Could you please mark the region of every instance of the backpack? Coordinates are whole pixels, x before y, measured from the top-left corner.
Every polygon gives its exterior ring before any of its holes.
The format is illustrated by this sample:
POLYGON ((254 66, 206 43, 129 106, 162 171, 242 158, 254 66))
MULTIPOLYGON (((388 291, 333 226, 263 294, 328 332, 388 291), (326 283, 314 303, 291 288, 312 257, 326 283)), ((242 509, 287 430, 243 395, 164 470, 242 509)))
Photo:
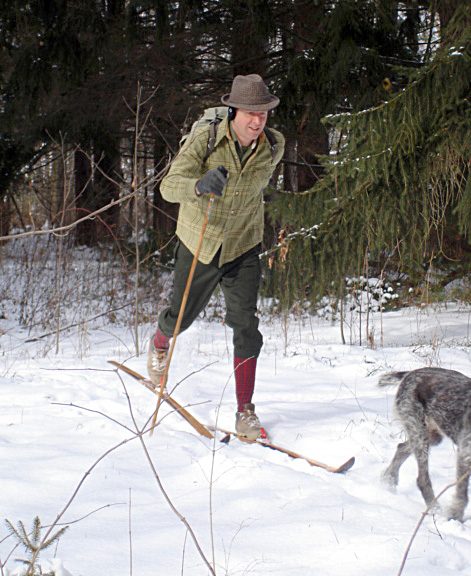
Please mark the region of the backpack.
MULTIPOLYGON (((187 141, 189 137, 193 136, 197 128, 209 125, 209 135, 207 147, 207 150, 203 159, 204 164, 214 149, 218 126, 223 119, 227 117, 228 113, 228 107, 215 107, 205 109, 201 117, 193 123, 189 133, 183 135, 180 141, 180 147, 187 141)), ((264 132, 270 145, 272 160, 274 162, 278 147, 278 143, 274 134, 270 129, 265 127, 264 132)))

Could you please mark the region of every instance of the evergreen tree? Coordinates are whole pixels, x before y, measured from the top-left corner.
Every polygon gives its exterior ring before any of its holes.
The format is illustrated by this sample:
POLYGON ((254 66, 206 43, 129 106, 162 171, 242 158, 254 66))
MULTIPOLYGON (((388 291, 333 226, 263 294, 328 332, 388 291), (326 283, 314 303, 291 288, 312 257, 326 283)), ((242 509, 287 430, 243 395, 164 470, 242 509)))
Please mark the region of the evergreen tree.
POLYGON ((442 21, 440 44, 429 60, 416 67, 398 67, 386 84, 387 98, 363 111, 336 114, 325 118, 324 122, 338 142, 336 154, 324 158, 325 176, 306 196, 299 198, 288 217, 304 230, 302 241, 292 243, 290 250, 292 261, 298 261, 313 295, 325 293, 334 282, 336 295, 341 295, 346 277, 365 274, 370 266, 378 275, 386 265, 390 271, 394 262, 398 271, 417 282, 432 265, 438 265, 441 259, 447 259, 447 268, 456 268, 460 262, 451 259, 464 253, 455 251, 457 242, 463 250, 462 238, 469 238, 469 224, 471 213, 471 188, 469 184, 469 159, 471 155, 471 119, 469 101, 471 74, 471 7, 467 4, 459 4, 452 18, 445 27, 442 21), (452 237, 455 253, 450 252, 447 241, 452 237))
POLYGON ((288 156, 285 168, 285 191, 292 194, 281 194, 270 210, 271 215, 279 224, 282 238, 295 238, 281 263, 276 267, 276 254, 272 254, 269 260, 271 267, 267 277, 271 279, 269 290, 282 287, 282 296, 288 302, 299 299, 319 288, 319 261, 308 230, 318 225, 323 205, 325 158, 339 136, 346 137, 341 127, 336 132, 322 122, 322 118, 343 112, 350 116, 353 111, 376 105, 388 94, 393 69, 398 62, 414 66, 418 63, 417 45, 410 45, 410 39, 418 29, 414 11, 410 10, 405 14, 399 11, 397 2, 386 0, 379 2, 357 2, 348 0, 344 2, 316 2, 314 11, 309 14, 304 11, 305 4, 301 1, 298 12, 294 12, 296 33, 294 37, 287 36, 286 43, 288 69, 281 100, 280 112, 288 129, 288 156), (299 228, 304 228, 304 234, 299 234, 299 228), (314 192, 309 191, 317 181, 314 192), (287 175, 295 169, 296 175, 287 175))
POLYGON ((84 87, 93 78, 92 84, 96 86, 105 34, 103 16, 96 2, 88 0, 75 6, 61 0, 48 2, 16 0, 12 2, 2 2, 0 34, 0 45, 2 112, 0 127, 1 140, 5 145, 0 155, 0 167, 7 176, 2 182, 2 193, 6 192, 11 181, 22 174, 60 141, 69 146, 81 145, 87 150, 91 138, 97 139, 97 133, 103 121, 85 93, 84 87))

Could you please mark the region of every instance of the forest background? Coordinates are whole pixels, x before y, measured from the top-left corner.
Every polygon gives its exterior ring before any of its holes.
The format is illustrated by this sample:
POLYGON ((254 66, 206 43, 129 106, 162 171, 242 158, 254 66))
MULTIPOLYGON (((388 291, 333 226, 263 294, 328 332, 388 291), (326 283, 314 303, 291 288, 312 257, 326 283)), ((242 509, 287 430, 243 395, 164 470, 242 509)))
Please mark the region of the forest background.
MULTIPOLYGON (((160 182, 178 148, 179 140, 206 107, 218 105, 236 74, 259 73, 282 102, 269 118, 269 124, 283 132, 287 141, 285 155, 266 193, 266 229, 263 254, 264 294, 273 299, 274 311, 313 310, 327 297, 335 314, 346 314, 343 305, 377 278, 371 299, 394 289, 395 299, 376 298, 380 306, 395 306, 439 299, 444 285, 458 279, 459 298, 469 299, 471 188, 469 176, 471 153, 471 7, 468 1, 452 0, 410 1, 236 0, 137 1, 133 0, 29 1, 2 0, 0 7, 0 239, 5 246, 28 236, 48 236, 49 248, 56 253, 57 281, 41 302, 30 303, 35 279, 44 266, 42 241, 33 255, 14 246, 22 274, 31 275, 28 291, 18 295, 19 319, 25 326, 54 324, 58 332, 67 297, 78 298, 79 291, 65 283, 69 250, 93 248, 95 256, 122 268, 129 291, 119 303, 117 290, 109 289, 107 315, 111 321, 125 307, 136 321, 155 319, 156 288, 171 269, 177 206, 165 202, 158 191, 160 182)), ((11 278, 3 282, 2 291, 11 290, 11 278)))

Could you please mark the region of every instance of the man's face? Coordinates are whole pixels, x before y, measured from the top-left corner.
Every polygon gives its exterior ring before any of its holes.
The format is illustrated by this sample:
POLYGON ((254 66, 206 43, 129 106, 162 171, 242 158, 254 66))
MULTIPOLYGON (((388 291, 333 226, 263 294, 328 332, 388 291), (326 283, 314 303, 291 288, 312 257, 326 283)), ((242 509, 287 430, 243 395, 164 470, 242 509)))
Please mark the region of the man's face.
POLYGON ((243 146, 247 146, 251 144, 253 140, 257 139, 263 130, 267 121, 268 113, 267 111, 250 111, 239 109, 237 109, 236 115, 232 123, 233 128, 241 145, 243 146))

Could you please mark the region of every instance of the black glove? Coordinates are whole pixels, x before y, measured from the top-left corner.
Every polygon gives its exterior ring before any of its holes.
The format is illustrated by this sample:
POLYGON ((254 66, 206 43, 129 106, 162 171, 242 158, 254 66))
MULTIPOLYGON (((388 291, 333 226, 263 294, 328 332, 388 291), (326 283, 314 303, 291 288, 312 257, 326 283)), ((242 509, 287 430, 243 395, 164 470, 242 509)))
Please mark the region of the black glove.
POLYGON ((227 175, 228 173, 224 166, 217 167, 219 168, 208 171, 203 178, 198 181, 196 185, 197 192, 201 195, 206 194, 213 194, 216 196, 221 197, 224 186, 227 184, 227 175))

